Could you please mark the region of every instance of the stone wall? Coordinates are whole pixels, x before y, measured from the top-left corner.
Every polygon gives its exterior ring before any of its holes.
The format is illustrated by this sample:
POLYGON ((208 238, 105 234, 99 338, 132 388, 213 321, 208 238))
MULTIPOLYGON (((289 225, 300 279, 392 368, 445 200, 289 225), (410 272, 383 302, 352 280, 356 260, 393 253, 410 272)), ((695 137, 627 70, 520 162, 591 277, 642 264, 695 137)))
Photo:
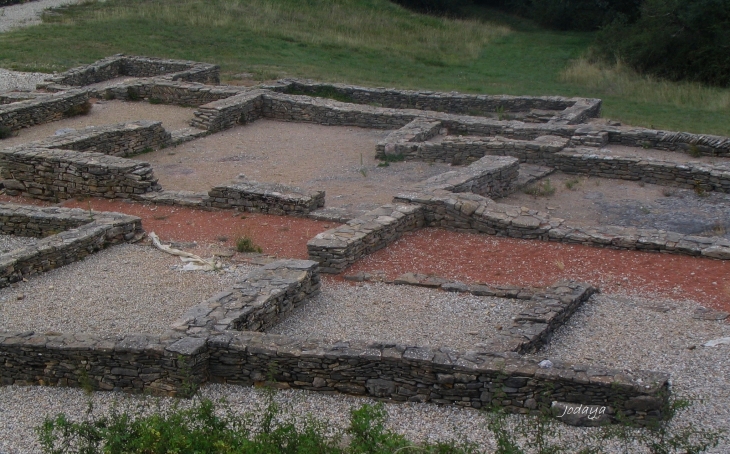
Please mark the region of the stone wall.
POLYGON ((42 148, 71 150, 83 152, 94 152, 109 155, 123 157, 129 156, 166 147, 170 143, 171 137, 159 121, 147 121, 143 120, 132 122, 101 126, 94 126, 69 132, 62 135, 55 135, 43 140, 28 143, 11 149, 16 150, 24 148, 42 148))
POLYGON ((0 175, 7 194, 13 196, 20 195, 44 200, 57 201, 78 196, 89 196, 111 198, 131 198, 160 188, 149 163, 95 153, 40 148, 0 149, 0 175))
POLYGON ((316 95, 324 91, 333 91, 344 99, 350 99, 353 103, 371 105, 394 109, 414 109, 475 116, 498 113, 521 112, 528 112, 532 110, 554 111, 558 114, 551 118, 552 122, 564 122, 570 124, 580 123, 591 117, 596 117, 600 115, 601 100, 595 99, 577 98, 463 94, 454 92, 446 93, 440 92, 371 88, 341 84, 331 84, 302 80, 284 80, 275 86, 270 87, 278 92, 316 95))
POLYGON ((142 231, 140 218, 116 213, 102 213, 73 209, 32 207, 12 204, 0 204, 0 222, 2 222, 2 233, 7 234, 44 237, 33 245, 0 255, 0 288, 21 280, 29 276, 47 271, 82 259, 92 253, 107 246, 131 240, 142 231))
POLYGON ((640 181, 647 183, 679 187, 700 190, 730 193, 730 164, 706 164, 698 162, 681 163, 654 159, 612 155, 604 150, 592 148, 582 148, 580 149, 567 149, 552 155, 553 162, 549 164, 566 173, 574 173, 609 178, 640 181))
POLYGON ((394 198, 395 202, 402 203, 421 204, 424 208, 424 225, 459 231, 527 239, 535 239, 618 249, 639 250, 698 256, 726 260, 730 260, 730 241, 720 238, 713 238, 682 234, 653 229, 639 229, 630 227, 610 226, 584 227, 570 225, 564 220, 536 210, 497 203, 487 198, 471 193, 452 193, 445 191, 437 191, 433 193, 408 193, 400 194, 394 198))
POLYGON ((251 90, 234 96, 209 103, 201 106, 198 110, 194 112, 195 117, 190 124, 194 127, 207 130, 213 132, 231 128, 238 124, 243 124, 251 122, 261 117, 263 99, 263 91, 259 90, 251 90))
POLYGON ((574 136, 571 140, 576 145, 596 146, 585 141, 600 134, 605 135, 605 142, 597 144, 600 146, 611 143, 634 147, 642 147, 687 153, 694 153, 707 156, 730 157, 730 138, 721 136, 697 134, 692 133, 617 126, 608 126, 586 125, 577 129, 574 136))
POLYGON ((422 227, 423 223, 422 206, 403 203, 386 205, 368 212, 340 227, 323 232, 317 235, 307 243, 309 258, 319 263, 321 272, 332 273, 339 273, 359 259, 386 246, 399 238, 405 233, 422 227))
POLYGON ((287 314, 306 300, 319 292, 320 282, 317 262, 306 260, 278 260, 253 271, 248 276, 233 287, 218 294, 187 311, 173 326, 174 330, 190 335, 201 335, 213 332, 224 332, 228 330, 261 331, 268 329, 276 324, 287 314))
POLYGON ((76 87, 90 85, 123 76, 136 77, 154 77, 161 76, 173 80, 216 84, 220 83, 219 74, 219 66, 191 61, 131 56, 125 56, 120 54, 103 59, 91 64, 73 68, 63 73, 46 79, 46 83, 38 85, 41 88, 45 88, 49 85, 57 85, 71 87, 76 87))
MULTIPOLYGON (((517 353, 482 349, 463 352, 444 347, 420 347, 384 342, 339 341, 269 335, 252 331, 233 331, 234 328, 263 329, 318 290, 317 263, 291 260, 275 262, 253 273, 240 283, 192 309, 165 336, 132 335, 120 336, 44 335, 32 333, 0 333, 0 382, 7 385, 38 384, 80 386, 83 382, 95 389, 186 395, 194 386, 207 380, 242 385, 271 383, 280 388, 297 388, 323 392, 339 392, 392 401, 426 402, 475 408, 498 406, 512 412, 531 413, 548 410, 553 401, 606 406, 640 424, 661 416, 668 397, 668 375, 654 372, 594 369, 568 363, 542 364, 520 358, 517 353)), ((593 293, 593 288, 566 282, 533 296, 533 303, 516 320, 524 322, 492 346, 528 349, 539 346, 546 333, 593 293)))
POLYGON ((466 167, 462 167, 457 170, 449 171, 430 178, 417 186, 419 190, 427 191, 444 190, 457 193, 468 192, 490 197, 502 197, 514 191, 514 186, 517 180, 519 172, 519 162, 516 158, 507 156, 486 156, 466 167))
POLYGON ((229 184, 212 188, 208 193, 208 197, 203 200, 203 206, 280 215, 305 215, 323 206, 325 202, 325 191, 306 191, 302 189, 274 183, 264 183, 243 179, 239 179, 229 184))
POLYGON ((230 97, 249 90, 242 87, 208 85, 199 83, 168 80, 157 78, 133 80, 93 90, 98 98, 111 99, 117 99, 129 101, 135 101, 143 98, 164 104, 171 104, 185 106, 199 106, 230 97))
POLYGON ((89 98, 87 91, 83 90, 70 90, 62 93, 53 94, 8 104, 0 105, 0 126, 4 126, 14 130, 55 121, 63 118, 68 115, 69 110, 75 107, 80 106, 88 102, 89 98))

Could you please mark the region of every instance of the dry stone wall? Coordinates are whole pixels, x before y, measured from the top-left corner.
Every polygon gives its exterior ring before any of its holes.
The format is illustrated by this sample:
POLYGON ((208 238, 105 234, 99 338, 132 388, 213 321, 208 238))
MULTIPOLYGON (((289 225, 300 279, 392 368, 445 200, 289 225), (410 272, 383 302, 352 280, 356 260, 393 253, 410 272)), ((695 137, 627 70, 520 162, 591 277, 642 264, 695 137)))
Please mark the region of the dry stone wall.
POLYGON ((536 239, 618 249, 640 250, 697 256, 726 260, 730 260, 730 241, 720 238, 713 238, 682 234, 660 230, 613 226, 583 227, 570 225, 565 220, 553 217, 548 214, 526 208, 500 204, 479 195, 467 193, 456 194, 445 191, 436 191, 432 193, 406 193, 397 195, 393 201, 400 203, 420 204, 424 206, 424 225, 459 231, 527 239, 536 239))
POLYGON ((413 109, 467 115, 482 115, 500 112, 523 112, 532 110, 555 111, 557 115, 548 117, 551 121, 572 124, 580 123, 591 117, 600 115, 601 100, 580 98, 511 96, 503 95, 475 95, 469 94, 372 88, 341 84, 327 84, 304 80, 284 80, 270 89, 286 93, 290 92, 300 94, 318 95, 324 91, 333 91, 344 99, 351 99, 353 103, 371 105, 394 109, 413 109))
POLYGON ((125 157, 166 147, 171 142, 171 136, 163 127, 160 121, 147 121, 143 120, 132 122, 101 126, 95 126, 73 131, 60 135, 55 135, 43 140, 28 143, 11 149, 16 150, 24 148, 42 148, 71 150, 83 152, 94 152, 114 156, 125 157))
POLYGON ((641 181, 647 183, 718 192, 730 193, 730 164, 706 164, 698 162, 681 163, 654 159, 612 155, 604 150, 587 148, 567 149, 552 155, 553 161, 551 165, 564 172, 582 174, 608 178, 641 181))
POLYGON ((417 187, 421 190, 426 191, 444 190, 457 193, 466 192, 473 193, 489 197, 502 197, 514 191, 514 186, 517 180, 519 172, 519 162, 516 158, 507 156, 486 156, 466 167, 440 174, 426 180, 417 187))
POLYGON ((137 217, 114 213, 98 213, 75 209, 33 207, 11 204, 0 204, 0 222, 2 222, 2 233, 7 234, 45 237, 33 245, 0 255, 0 288, 21 280, 29 276, 47 271, 82 259, 92 253, 107 246, 131 240, 142 232, 141 220, 137 217))
POLYGON ((384 205, 357 218, 353 219, 343 226, 323 232, 317 235, 307 243, 309 258, 319 263, 321 272, 330 273, 339 273, 359 259, 386 246, 399 238, 405 233, 423 227, 423 221, 422 206, 416 205, 399 203, 395 204, 384 205))
POLYGON ((45 84, 40 84, 38 88, 46 88, 50 85, 73 87, 90 85, 123 76, 136 77, 162 77, 172 80, 176 80, 214 84, 220 83, 219 72, 219 67, 215 65, 190 61, 131 56, 125 56, 120 54, 103 59, 92 64, 74 68, 58 75, 47 79, 45 84))
POLYGON ((245 331, 262 331, 273 326, 292 310, 320 291, 320 280, 317 262, 306 260, 278 260, 251 272, 248 276, 233 287, 218 294, 189 310, 173 325, 173 329, 191 336, 230 330, 245 331))
POLYGON ((194 113, 195 117, 191 123, 194 127, 207 130, 213 132, 231 128, 238 124, 244 124, 254 121, 262 116, 263 91, 257 90, 251 90, 231 97, 206 104, 202 106, 194 113))
POLYGON ((203 199, 202 205, 208 207, 234 209, 243 211, 282 215, 305 215, 323 206, 325 202, 325 191, 306 191, 302 189, 274 183, 262 183, 243 179, 239 179, 227 185, 214 187, 209 192, 207 197, 203 199))
POLYGON ((89 101, 89 96, 87 90, 70 90, 65 92, 49 95, 12 103, 0 105, 0 125, 8 128, 14 130, 55 121, 61 119, 68 114, 69 110, 82 105, 89 101))
POLYGON ((0 175, 7 194, 13 196, 25 196, 44 200, 57 201, 78 196, 89 196, 109 198, 132 198, 160 188, 149 163, 95 153, 41 148, 0 149, 0 175))

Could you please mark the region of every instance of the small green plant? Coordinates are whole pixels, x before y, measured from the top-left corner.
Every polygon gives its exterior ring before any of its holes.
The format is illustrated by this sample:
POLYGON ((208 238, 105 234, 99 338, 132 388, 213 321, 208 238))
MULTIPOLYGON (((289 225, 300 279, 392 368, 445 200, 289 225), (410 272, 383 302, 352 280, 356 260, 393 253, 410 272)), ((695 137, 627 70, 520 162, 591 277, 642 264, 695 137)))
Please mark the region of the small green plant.
POLYGON ((0 125, 0 140, 9 138, 13 135, 12 131, 9 127, 2 125, 0 125))
POLYGON ((363 176, 365 179, 367 176, 367 168, 365 167, 364 162, 363 154, 361 152, 360 160, 360 164, 359 171, 363 176))
POLYGON ((641 142, 640 144, 643 149, 650 149, 652 146, 653 145, 649 142, 643 141, 645 142, 641 142))
POLYGON ((116 97, 114 93, 111 90, 107 90, 103 93, 102 98, 105 100, 114 100, 116 97))
POLYGON ((548 178, 543 181, 539 183, 533 185, 523 190, 524 193, 537 197, 545 197, 555 195, 556 189, 552 184, 549 178, 548 178))
POLYGON ((89 396, 94 390, 94 386, 93 382, 88 375, 87 371, 85 369, 81 369, 79 373, 78 381, 79 385, 84 392, 89 396))
POLYGON ((701 157, 702 153, 699 147, 695 144, 691 144, 688 149, 687 152, 690 156, 697 158, 701 157))
POLYGON ((66 110, 63 114, 64 117, 71 117, 88 115, 90 112, 93 106, 89 101, 87 101, 81 104, 75 105, 66 110))
POLYGON ((161 99, 156 97, 153 97, 149 98, 149 103, 155 105, 163 104, 165 102, 161 99))
POLYGON ((708 197, 709 195, 708 191, 703 187, 700 181, 695 181, 693 189, 696 194, 700 197, 708 197))
POLYGON ((242 236, 236 239, 236 250, 240 253, 261 253, 263 252, 261 247, 255 244, 252 238, 248 236, 242 236))
POLYGON ((349 94, 342 92, 331 86, 322 86, 311 89, 296 88, 293 84, 284 92, 287 94, 296 95, 300 95, 323 98, 331 99, 342 102, 351 103, 357 102, 349 94))
POLYGON ((127 90, 127 100, 130 101, 134 102, 135 101, 139 101, 141 98, 139 93, 137 89, 133 87, 128 87, 127 90))
POLYGON ((574 188, 580 184, 580 180, 576 178, 572 178, 574 179, 567 180, 565 183, 566 188, 570 190, 574 190, 574 188))

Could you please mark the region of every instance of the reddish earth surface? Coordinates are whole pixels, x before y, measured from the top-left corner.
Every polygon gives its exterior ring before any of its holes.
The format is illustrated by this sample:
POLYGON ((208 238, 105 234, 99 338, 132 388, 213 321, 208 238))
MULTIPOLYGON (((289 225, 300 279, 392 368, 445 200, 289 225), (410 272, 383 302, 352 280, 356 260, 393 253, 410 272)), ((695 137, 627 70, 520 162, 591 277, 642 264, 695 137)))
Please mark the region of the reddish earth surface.
POLYGON ((372 254, 349 268, 345 273, 384 271, 392 279, 405 272, 431 274, 468 283, 506 284, 528 286, 546 286, 563 279, 573 279, 597 285, 604 292, 649 295, 679 299, 686 298, 707 306, 730 311, 730 262, 676 255, 634 251, 623 251, 582 246, 505 238, 474 234, 457 233, 438 229, 423 229, 406 235, 389 247, 372 254))
MULTIPOLYGON (((80 201, 71 199, 62 203, 63 207, 89 209, 96 211, 114 211, 141 217, 144 231, 157 233, 163 243, 168 241, 185 242, 196 242, 202 245, 215 244, 234 248, 237 237, 249 236, 256 245, 260 246, 265 254, 285 258, 308 258, 306 242, 317 234, 339 224, 285 216, 266 215, 253 213, 239 213, 231 211, 206 211, 179 207, 147 205, 102 199, 91 199, 80 201)), ((43 205, 49 204, 26 198, 1 196, 0 200, 16 203, 43 205)))
MULTIPOLYGON (((625 251, 452 232, 438 229, 424 229, 406 235, 389 247, 372 254, 349 268, 345 275, 361 271, 384 271, 392 279, 405 272, 429 274, 470 283, 505 284, 528 286, 550 285, 562 279, 580 280, 600 287, 603 291, 672 298, 687 298, 709 307, 730 310, 730 262, 675 255, 633 251, 625 251)), ((338 224, 292 217, 218 211, 212 212, 178 207, 156 206, 101 199, 89 199, 84 201, 71 200, 64 202, 62 206, 105 211, 117 211, 141 217, 146 231, 154 231, 163 241, 180 241, 235 246, 236 237, 247 235, 268 254, 280 257, 307 258, 306 242, 313 236, 338 224)), ((41 205, 50 204, 26 198, 0 196, 0 201, 41 205)))

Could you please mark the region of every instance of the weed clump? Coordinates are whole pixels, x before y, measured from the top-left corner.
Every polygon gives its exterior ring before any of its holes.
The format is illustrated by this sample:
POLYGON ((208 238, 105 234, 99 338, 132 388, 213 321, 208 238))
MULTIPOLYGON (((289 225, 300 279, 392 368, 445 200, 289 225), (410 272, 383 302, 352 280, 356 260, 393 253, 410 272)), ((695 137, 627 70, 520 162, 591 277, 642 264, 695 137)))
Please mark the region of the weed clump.
POLYGON ((63 113, 63 117, 67 117, 84 116, 89 114, 93 106, 88 100, 85 103, 77 105, 71 107, 63 113))
POLYGON ((580 180, 576 178, 566 181, 565 184, 566 188, 570 190, 574 190, 575 187, 580 184, 580 180))
POLYGON ((155 97, 151 97, 150 99, 149 97, 149 103, 155 105, 163 104, 163 100, 159 98, 155 97))
POLYGON ((342 102, 353 103, 356 101, 351 96, 336 89, 336 88, 327 86, 314 88, 315 89, 305 90, 291 86, 285 91, 286 94, 297 95, 303 95, 307 96, 331 99, 342 102))
POLYGON ((539 183, 524 189, 523 192, 529 195, 537 197, 544 197, 551 196, 555 194, 556 190, 555 186, 553 186, 549 178, 548 178, 543 181, 539 183))
POLYGON ((702 154, 700 148, 695 144, 691 144, 688 149, 687 152, 690 156, 697 158, 701 157, 702 154))
POLYGON ((236 239, 236 250, 240 253, 262 253, 263 251, 261 247, 255 244, 252 238, 248 236, 241 236, 236 239))
POLYGON ((0 140, 6 139, 12 136, 12 131, 9 127, 5 126, 0 126, 0 140))

